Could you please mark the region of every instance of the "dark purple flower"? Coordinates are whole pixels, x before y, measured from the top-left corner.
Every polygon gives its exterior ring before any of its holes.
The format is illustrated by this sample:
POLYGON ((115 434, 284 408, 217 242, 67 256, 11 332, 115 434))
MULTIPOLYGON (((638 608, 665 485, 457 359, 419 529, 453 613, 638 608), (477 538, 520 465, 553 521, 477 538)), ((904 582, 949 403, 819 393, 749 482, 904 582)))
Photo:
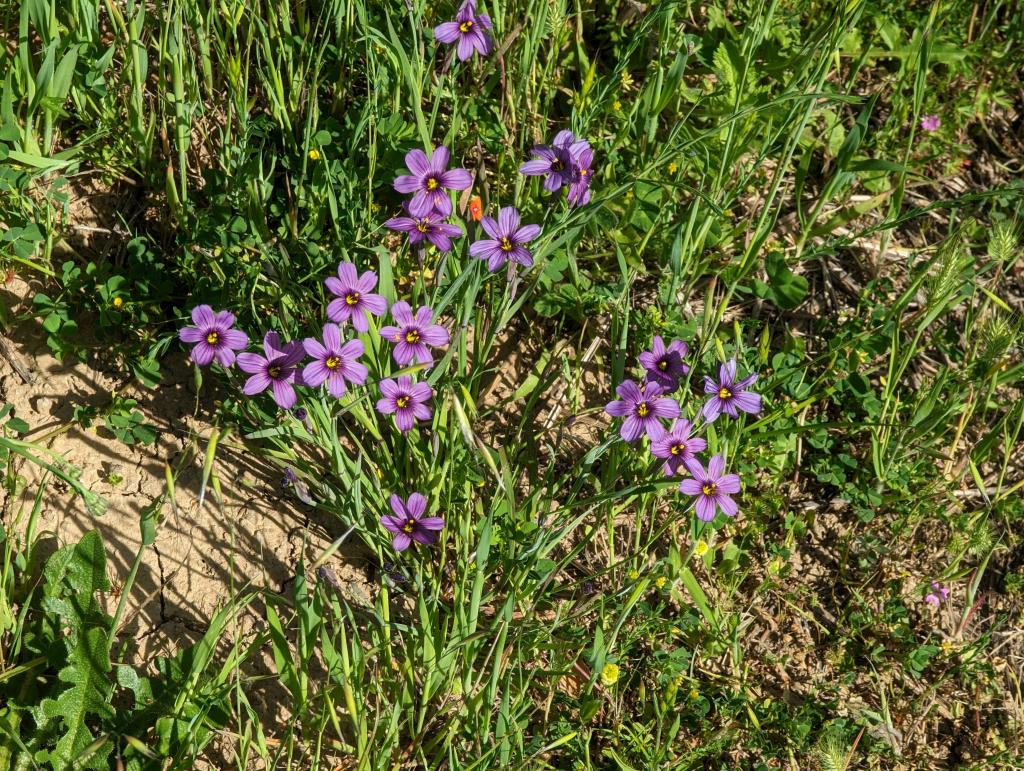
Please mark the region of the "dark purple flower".
POLYGON ((433 396, 433 391, 427 383, 414 383, 409 375, 398 376, 397 381, 390 379, 383 379, 379 385, 383 398, 377 401, 375 409, 382 414, 395 414, 396 425, 402 433, 406 433, 413 428, 416 420, 429 420, 433 414, 426 402, 433 396))
POLYGON ((257 353, 242 353, 237 356, 238 367, 250 375, 243 388, 243 392, 249 397, 265 391, 268 387, 272 388, 274 400, 282 408, 289 409, 295 404, 296 396, 293 385, 304 385, 297 365, 304 358, 305 354, 302 343, 294 340, 283 345, 277 332, 267 331, 263 343, 265 356, 257 353))
POLYGON ((431 211, 425 216, 416 218, 404 216, 390 218, 384 223, 389 229, 407 233, 411 244, 417 244, 427 239, 440 251, 444 253, 451 251, 452 247, 451 238, 462 236, 462 230, 459 226, 444 222, 442 216, 436 212, 431 211))
POLYGON ((191 352, 191 357, 196 364, 203 366, 208 365, 215 359, 222 367, 229 367, 235 362, 236 356, 235 351, 244 349, 248 344, 248 336, 243 332, 232 328, 236 317, 228 311, 214 312, 209 305, 199 305, 192 310, 191 316, 195 326, 184 327, 179 332, 180 339, 186 343, 195 344, 191 352))
POLYGON ((936 581, 932 581, 930 586, 932 591, 925 595, 925 601, 929 604, 937 607, 949 597, 949 589, 936 581))
POLYGON ((313 338, 306 338, 303 344, 306 353, 314 360, 303 368, 302 377, 305 384, 315 388, 326 380, 329 393, 339 399, 346 391, 346 381, 356 385, 363 385, 368 374, 367 367, 356 360, 364 354, 364 346, 361 340, 351 340, 343 344, 339 326, 329 323, 323 326, 323 343, 313 338))
POLYGON ((930 114, 926 114, 921 117, 920 124, 922 129, 929 132, 933 132, 939 129, 941 125, 941 120, 938 115, 930 114))
POLYGON ((718 381, 705 375, 704 392, 711 395, 701 412, 708 423, 713 423, 723 411, 734 419, 738 417, 737 409, 756 415, 761 409, 761 395, 745 390, 757 380, 756 372, 737 382, 737 367, 735 358, 720 366, 718 381))
POLYGON ((338 278, 330 277, 325 282, 328 290, 337 297, 329 303, 326 310, 329 319, 340 324, 350 320, 357 331, 365 333, 368 329, 368 320, 369 314, 380 316, 387 312, 387 302, 381 295, 372 293, 377 284, 377 276, 374 271, 368 270, 358 277, 356 267, 351 263, 340 263, 338 267, 338 278))
POLYGON ((663 387, 666 393, 671 393, 678 389, 680 379, 688 373, 690 368, 683 360, 688 353, 688 345, 680 340, 674 340, 666 347, 660 336, 654 336, 651 351, 644 351, 639 356, 640 363, 647 371, 646 378, 647 382, 657 382, 663 387))
POLYGON ((578 206, 586 205, 590 199, 590 183, 592 176, 593 151, 586 140, 581 140, 572 145, 570 152, 573 163, 573 177, 568 190, 567 199, 569 203, 578 206))
POLYGON ((704 451, 708 445, 703 438, 691 436, 692 426, 688 420, 680 419, 675 422, 669 431, 651 442, 651 452, 656 457, 665 459, 664 469, 665 475, 673 475, 679 473, 679 468, 692 459, 695 453, 704 451))
POLYGON ((604 411, 608 414, 617 417, 625 417, 620 430, 621 437, 628 442, 637 441, 645 432, 653 440, 664 434, 665 430, 659 419, 676 418, 680 415, 679 405, 673 399, 661 396, 664 392, 658 383, 649 383, 642 387, 631 380, 625 380, 615 389, 621 399, 607 404, 604 411))
POLYGON ((476 0, 466 0, 457 12, 455 21, 443 23, 434 28, 435 38, 440 42, 448 44, 458 42, 457 51, 458 58, 462 61, 468 60, 476 50, 481 56, 486 56, 492 49, 492 38, 484 31, 493 28, 488 14, 476 14, 476 0))
POLYGON ((481 226, 491 238, 476 241, 469 247, 471 256, 487 261, 488 269, 492 271, 498 270, 508 259, 527 267, 533 266, 532 254, 523 246, 538 236, 541 229, 539 225, 531 224, 520 227, 520 217, 515 207, 504 207, 500 209, 497 221, 489 217, 482 217, 481 226))
POLYGON ((436 543, 439 537, 439 531, 446 525, 442 517, 425 517, 427 502, 424 496, 419 493, 412 493, 405 502, 399 496, 391 494, 389 501, 393 515, 384 515, 380 520, 385 529, 394 534, 392 544, 395 551, 402 551, 408 548, 413 541, 426 545, 436 543))
POLYGON ((397 177, 394 182, 395 189, 402 193, 414 193, 408 204, 408 212, 415 218, 425 217, 433 211, 443 219, 450 215, 453 209, 447 190, 464 190, 472 184, 472 177, 466 169, 462 168, 447 170, 450 156, 448 149, 442 146, 435 149, 429 161, 423 151, 415 149, 406 154, 405 160, 407 167, 412 174, 397 177))
POLYGON ((442 325, 432 324, 433 312, 427 306, 421 306, 413 317, 411 306, 405 302, 396 302, 391 309, 391 314, 399 326, 386 326, 381 328, 381 335, 395 344, 393 355, 396 362, 403 366, 410 364, 413 360, 420 364, 433 364, 433 358, 428 346, 435 347, 446 346, 449 341, 449 333, 442 325))
POLYGON ((682 480, 679 487, 680 491, 686 495, 697 496, 695 503, 695 511, 698 518, 706 522, 713 521, 718 507, 726 515, 732 517, 737 514, 738 508, 735 502, 729 495, 740 492, 740 480, 737 474, 724 474, 725 462, 722 455, 715 455, 710 459, 707 471, 695 457, 685 464, 693 477, 682 480))
POLYGON ((532 148, 531 153, 535 159, 523 164, 519 169, 520 173, 529 176, 545 176, 544 187, 551 192, 556 191, 573 180, 574 176, 574 164, 569 148, 577 141, 572 131, 564 130, 557 134, 551 146, 543 145, 537 145, 532 148))

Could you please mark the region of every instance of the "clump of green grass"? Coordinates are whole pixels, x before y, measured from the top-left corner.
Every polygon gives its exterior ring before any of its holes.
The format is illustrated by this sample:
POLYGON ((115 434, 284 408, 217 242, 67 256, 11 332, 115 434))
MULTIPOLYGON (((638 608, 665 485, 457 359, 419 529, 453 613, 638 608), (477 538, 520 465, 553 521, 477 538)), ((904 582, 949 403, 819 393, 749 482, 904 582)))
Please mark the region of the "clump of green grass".
MULTIPOLYGON (((128 601, 65 639, 28 634, 28 622, 55 630, 65 601, 92 608, 105 585, 55 582, 30 570, 33 527, 22 548, 9 539, 4 595, 26 623, 5 626, 6 757, 99 767, 111 759, 191 768, 217 734, 238 766, 291 767, 672 767, 801 763, 844 769, 862 756, 876 763, 1013 762, 1020 727, 1000 708, 976 758, 942 755, 972 728, 963 688, 982 700, 1003 690, 986 656, 1006 616, 978 612, 1007 551, 1019 547, 1020 434, 1019 188, 997 179, 964 194, 943 182, 962 171, 971 132, 1008 104, 1019 83, 1004 62, 1024 34, 1001 6, 924 11, 852 2, 837 10, 814 4, 613 4, 607 9, 538 0, 488 5, 495 52, 461 64, 430 32, 457 10, 424 3, 176 3, 165 6, 28 0, 0 15, 16 31, 0 96, 0 263, 53 278, 33 304, 55 354, 85 357, 96 337, 125 377, 155 387, 188 310, 201 302, 232 311, 253 342, 268 328, 290 341, 320 335, 328 296, 322 282, 343 261, 376 271, 384 298, 429 306, 452 333, 430 369, 395 364, 377 319, 361 339, 371 377, 339 399, 305 389, 298 414, 241 394, 242 376, 195 370, 200 400, 214 377, 227 390, 203 464, 202 495, 217 501, 219 437, 280 467, 292 494, 337 521, 331 550, 297 564, 289 591, 246 592, 230 601, 198 646, 147 669, 111 658, 111 639, 128 601), (691 370, 676 398, 692 420, 702 405, 701 378, 732 357, 761 374, 762 414, 701 429, 709 445, 744 479, 740 517, 703 523, 649 453, 621 442, 601 410, 655 336, 688 342, 691 370), (391 184, 408 150, 444 145, 473 173, 473 189, 453 198, 463 236, 450 253, 408 246, 381 226, 402 204, 391 184), (596 153, 591 202, 574 208, 516 170, 562 128, 588 139, 596 153), (530 269, 492 275, 467 250, 482 233, 466 206, 474 193, 487 215, 511 204, 541 229, 530 269), (95 172, 126 204, 103 228, 126 235, 110 254, 71 247, 67 199, 80 172, 95 172), (389 495, 422 492, 444 524, 438 545, 395 552, 381 523, 389 495), (375 410, 378 380, 403 373, 430 384, 433 416, 406 435, 375 410), (284 723, 269 723, 254 706, 255 658, 267 651, 287 700, 284 723), (347 539, 366 549, 367 592, 349 592, 330 567, 347 539), (258 597, 265 624, 251 639, 233 639, 227 620, 258 597), (63 700, 89 705, 73 732, 51 706, 63 700), (949 585, 950 597, 933 612, 919 588, 949 585), (133 706, 111 715, 108 698, 116 692, 133 706), (918 130, 923 114, 941 117, 938 129, 918 130)), ((9 424, 0 450, 75 477, 9 424)), ((122 441, 146 441, 148 429, 120 402, 104 414, 122 441)), ((152 545, 168 491, 142 521, 145 546, 152 545)), ((100 565, 103 545, 94 538, 58 554, 84 554, 100 565)))

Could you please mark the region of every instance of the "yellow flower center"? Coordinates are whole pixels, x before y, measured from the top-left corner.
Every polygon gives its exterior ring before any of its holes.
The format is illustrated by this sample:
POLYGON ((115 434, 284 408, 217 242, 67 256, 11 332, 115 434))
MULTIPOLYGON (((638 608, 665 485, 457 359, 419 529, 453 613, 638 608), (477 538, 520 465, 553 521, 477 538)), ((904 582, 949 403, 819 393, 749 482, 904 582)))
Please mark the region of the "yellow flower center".
POLYGON ((667 359, 663 359, 658 362, 657 366, 659 370, 666 371, 668 367, 668 363, 667 359))
POLYGON ((705 483, 702 487, 702 493, 706 496, 713 496, 716 492, 718 486, 714 483, 705 483))
POLYGON ((402 531, 407 534, 412 534, 415 529, 416 521, 410 517, 406 522, 404 526, 402 527, 402 531))
POLYGON ((474 24, 472 20, 466 20, 459 25, 459 29, 462 33, 466 33, 470 31, 474 24))
POLYGON ((282 374, 282 367, 275 365, 268 367, 267 373, 270 377, 274 379, 280 378, 282 374))
POLYGON ((360 297, 360 293, 356 292, 353 292, 346 294, 345 299, 346 305, 353 306, 359 303, 360 297))
POLYGON ((672 455, 676 456, 681 455, 685 450, 687 446, 683 443, 678 443, 671 446, 670 451, 672 455))
POLYGON ((513 247, 512 243, 508 237, 502 237, 500 240, 500 247, 502 251, 508 252, 512 251, 513 247))
POLYGON ((396 398, 396 403, 397 407, 403 409, 407 408, 409 405, 411 400, 410 396, 406 395, 402 395, 396 398))
POLYGON ((206 336, 205 341, 210 345, 217 345, 219 341, 220 337, 218 331, 210 331, 206 336))
POLYGON ((650 409, 648 403, 642 401, 637 407, 636 411, 638 416, 643 417, 649 416, 650 409))
POLYGON ((581 170, 580 168, 580 173, 581 177, 585 177, 589 174, 589 170, 584 168, 582 168, 581 170))
POLYGON ((718 393, 718 398, 723 400, 731 398, 732 394, 730 390, 725 387, 721 387, 718 393))
POLYGON ((420 332, 415 329, 411 329, 406 331, 404 337, 406 342, 410 344, 417 344, 420 340, 420 332))
POLYGON ((325 360, 324 364, 327 368, 332 370, 337 369, 340 365, 340 357, 332 355, 325 360))
POLYGON ((434 177, 429 177, 426 181, 426 187, 428 191, 432 191, 436 190, 439 186, 438 180, 434 177))
POLYGON ((564 165, 561 159, 557 157, 555 157, 550 164, 550 168, 555 171, 560 171, 564 169, 564 165))
POLYGON ((424 219, 420 219, 416 224, 416 228, 419 232, 424 233, 428 233, 430 228, 428 220, 424 219))

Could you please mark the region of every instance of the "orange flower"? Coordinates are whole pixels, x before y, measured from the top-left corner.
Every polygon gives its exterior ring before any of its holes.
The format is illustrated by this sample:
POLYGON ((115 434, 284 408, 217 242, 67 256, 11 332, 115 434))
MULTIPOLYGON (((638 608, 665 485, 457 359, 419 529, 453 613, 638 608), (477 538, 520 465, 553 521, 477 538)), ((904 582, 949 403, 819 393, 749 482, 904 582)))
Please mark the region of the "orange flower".
POLYGON ((482 216, 482 202, 479 195, 474 195, 470 198, 469 207, 470 215, 474 221, 479 222, 482 216))

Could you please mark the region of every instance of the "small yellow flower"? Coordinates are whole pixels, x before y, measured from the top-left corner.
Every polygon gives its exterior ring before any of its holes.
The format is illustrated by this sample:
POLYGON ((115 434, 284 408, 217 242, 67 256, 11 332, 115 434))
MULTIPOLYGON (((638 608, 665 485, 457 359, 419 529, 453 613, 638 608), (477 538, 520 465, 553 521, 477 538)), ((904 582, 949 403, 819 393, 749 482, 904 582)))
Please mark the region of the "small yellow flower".
POLYGON ((609 687, 615 684, 619 677, 619 668, 617 664, 608 661, 603 668, 600 675, 601 681, 604 686, 609 687))
POLYGON ((704 556, 708 552, 710 548, 709 544, 702 539, 698 539, 698 540, 694 547, 694 554, 699 557, 704 556))
POLYGON ((630 580, 634 581, 639 578, 639 572, 635 569, 630 569, 627 575, 630 580))
POLYGON ((697 688, 693 686, 689 693, 689 697, 691 700, 695 700, 699 698, 700 694, 697 688))
POLYGON ((620 76, 621 86, 623 90, 627 90, 633 85, 634 81, 632 77, 629 72, 623 71, 620 76))
POLYGON ((424 268, 422 272, 422 277, 424 281, 429 281, 433 279, 434 273, 430 268, 424 268))
POLYGON ((123 298, 119 297, 113 297, 112 304, 115 309, 119 309, 123 307, 124 302, 123 298))
POLYGON ((630 191, 627 191, 625 196, 627 200, 632 200, 634 197, 634 193, 632 190, 628 190, 630 191))
POLYGON ((315 161, 320 160, 321 156, 320 152, 315 147, 308 152, 308 156, 310 160, 315 161))
POLYGON ((667 582, 667 578, 664 576, 659 576, 655 582, 655 586, 659 589, 663 589, 667 582))
POLYGON ((476 569, 477 565, 478 564, 474 561, 473 561, 469 563, 469 568, 471 571, 476 569))
POLYGON ((941 643, 941 647, 943 654, 948 655, 954 651, 955 647, 954 643, 950 640, 945 640, 941 643))
POLYGON ((668 174, 675 174, 678 169, 677 163, 673 161, 668 164, 668 174))
POLYGON ((620 111, 622 106, 621 102, 617 100, 613 102, 612 107, 613 111, 620 111))

